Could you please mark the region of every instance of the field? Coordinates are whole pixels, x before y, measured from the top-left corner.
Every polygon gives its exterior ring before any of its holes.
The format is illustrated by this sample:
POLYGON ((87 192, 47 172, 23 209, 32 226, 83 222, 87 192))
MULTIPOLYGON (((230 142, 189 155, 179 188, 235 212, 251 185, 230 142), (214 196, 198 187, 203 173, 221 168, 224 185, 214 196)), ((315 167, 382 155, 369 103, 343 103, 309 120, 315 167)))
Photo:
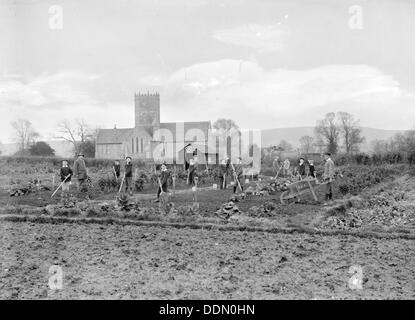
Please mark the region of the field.
MULTIPOLYGON (((23 165, 3 173, 2 188, 0 192, 0 226, 2 238, 0 245, 0 299, 110 299, 193 299, 383 299, 388 298, 415 299, 415 248, 415 178, 407 173, 406 165, 356 166, 341 166, 342 177, 336 181, 335 203, 328 207, 322 206, 323 188, 317 188, 318 202, 314 201, 310 194, 302 196, 299 203, 281 204, 280 199, 282 184, 264 175, 246 185, 246 196, 233 196, 231 188, 221 191, 211 187, 213 180, 206 179, 195 195, 183 182, 178 182, 177 189, 166 202, 154 203, 156 185, 149 181, 125 203, 116 200, 116 193, 93 186, 90 192, 90 200, 74 199, 63 205, 58 197, 50 199, 52 191, 34 188, 29 194, 10 198, 10 180, 28 181, 37 176, 48 185, 51 174, 43 169, 29 172, 23 165), (50 266, 58 265, 63 271, 63 288, 53 291, 48 284, 50 266)), ((92 181, 96 183, 103 175, 105 168, 93 168, 92 181)))

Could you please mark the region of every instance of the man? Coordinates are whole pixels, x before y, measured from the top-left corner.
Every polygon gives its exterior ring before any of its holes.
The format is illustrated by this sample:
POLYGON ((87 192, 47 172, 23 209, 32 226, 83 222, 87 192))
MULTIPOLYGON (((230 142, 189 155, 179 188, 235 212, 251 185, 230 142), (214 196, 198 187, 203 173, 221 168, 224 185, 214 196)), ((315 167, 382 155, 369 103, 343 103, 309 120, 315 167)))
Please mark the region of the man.
POLYGON ((119 160, 115 160, 115 161, 112 167, 113 169, 114 178, 117 180, 118 180, 121 174, 121 169, 120 162, 119 160))
POLYGON ((157 195, 157 200, 154 202, 159 202, 161 193, 167 193, 168 191, 167 186, 168 188, 168 182, 170 178, 170 171, 167 170, 167 166, 164 164, 162 164, 160 174, 158 178, 159 180, 159 185, 157 195))
POLYGON ((131 157, 127 156, 126 158, 125 169, 125 176, 124 174, 125 180, 124 182, 125 186, 125 192, 130 193, 128 194, 132 195, 132 180, 133 174, 132 161, 131 157))
POLYGON ((243 173, 242 158, 238 156, 238 160, 234 167, 235 171, 234 172, 234 180, 233 193, 235 194, 237 190, 237 187, 238 189, 240 184, 241 188, 241 192, 243 192, 243 187, 244 189, 243 182, 243 173), (239 180, 239 185, 238 183, 239 180))
POLYGON ((73 174, 73 170, 69 167, 67 159, 62 161, 62 166, 60 170, 60 174, 62 185, 62 190, 61 197, 63 202, 65 202, 69 196, 69 190, 71 182, 71 178, 73 174))
POLYGON ((227 184, 226 177, 228 171, 227 170, 227 159, 222 159, 221 163, 219 166, 219 173, 220 185, 220 189, 226 189, 227 184))
POLYGON ((73 171, 74 175, 76 178, 78 183, 77 184, 78 192, 87 192, 87 188, 86 181, 88 177, 87 172, 86 164, 84 158, 84 154, 80 153, 79 153, 77 158, 75 162, 74 163, 74 167, 73 171))
POLYGON ((328 204, 332 203, 333 184, 335 171, 335 166, 330 153, 326 153, 324 156, 325 162, 323 177, 323 180, 328 183, 326 183, 325 201, 324 205, 328 205, 328 204))

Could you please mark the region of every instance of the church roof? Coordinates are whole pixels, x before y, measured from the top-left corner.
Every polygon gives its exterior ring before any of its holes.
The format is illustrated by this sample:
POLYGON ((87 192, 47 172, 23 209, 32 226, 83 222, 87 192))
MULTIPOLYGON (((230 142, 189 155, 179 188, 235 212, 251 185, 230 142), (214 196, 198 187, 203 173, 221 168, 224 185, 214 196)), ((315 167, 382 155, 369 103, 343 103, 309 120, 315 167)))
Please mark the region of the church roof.
POLYGON ((131 135, 132 134, 134 129, 130 128, 126 129, 120 129, 116 128, 118 129, 101 129, 98 131, 97 138, 97 143, 100 144, 123 143, 121 142, 128 140, 131 135))
MULTIPOLYGON (((136 127, 138 128, 106 129, 99 129, 97 136, 97 144, 117 144, 122 143, 128 141, 133 135, 144 136, 151 136, 149 132, 143 127, 136 127)), ((191 129, 200 129, 207 135, 208 131, 211 127, 210 121, 203 121, 199 122, 184 122, 184 133, 191 129)), ((171 131, 174 138, 176 135, 176 122, 169 123, 160 123, 160 129, 167 129, 171 131)))
MULTIPOLYGON (((186 132, 191 129, 199 129, 203 131, 206 135, 211 126, 211 122, 209 121, 198 121, 196 122, 184 122, 184 132, 186 132)), ((160 129, 167 129, 171 131, 174 137, 176 134, 176 122, 167 122, 165 123, 160 123, 160 129)))

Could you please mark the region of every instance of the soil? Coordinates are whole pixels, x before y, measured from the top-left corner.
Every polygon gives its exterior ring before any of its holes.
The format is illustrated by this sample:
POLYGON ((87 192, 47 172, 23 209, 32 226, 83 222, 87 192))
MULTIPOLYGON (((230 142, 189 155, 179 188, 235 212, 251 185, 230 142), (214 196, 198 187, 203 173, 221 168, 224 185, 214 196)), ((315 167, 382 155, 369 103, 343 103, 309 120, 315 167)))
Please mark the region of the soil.
POLYGON ((303 234, 278 234, 247 232, 232 232, 134 226, 67 224, 15 223, 3 221, 0 226, 1 240, 0 299, 206 299, 409 299, 415 299, 415 249, 413 241, 407 240, 365 239, 348 236, 323 236, 303 234), (63 269, 63 290, 51 290, 48 285, 49 269, 55 263, 63 269), (360 266, 363 270, 363 280, 362 289, 351 289, 349 285, 351 266, 360 266))

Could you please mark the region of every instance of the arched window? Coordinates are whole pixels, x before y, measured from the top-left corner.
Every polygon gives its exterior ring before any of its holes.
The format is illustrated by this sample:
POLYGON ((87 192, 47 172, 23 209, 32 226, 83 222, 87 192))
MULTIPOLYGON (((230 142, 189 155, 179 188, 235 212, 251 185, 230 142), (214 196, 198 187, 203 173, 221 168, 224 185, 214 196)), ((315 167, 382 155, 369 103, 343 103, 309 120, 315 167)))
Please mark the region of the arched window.
POLYGON ((138 137, 136 137, 136 151, 139 152, 140 151, 139 148, 138 141, 138 137))
POLYGON ((132 153, 134 153, 134 139, 133 137, 131 141, 132 143, 132 153))

